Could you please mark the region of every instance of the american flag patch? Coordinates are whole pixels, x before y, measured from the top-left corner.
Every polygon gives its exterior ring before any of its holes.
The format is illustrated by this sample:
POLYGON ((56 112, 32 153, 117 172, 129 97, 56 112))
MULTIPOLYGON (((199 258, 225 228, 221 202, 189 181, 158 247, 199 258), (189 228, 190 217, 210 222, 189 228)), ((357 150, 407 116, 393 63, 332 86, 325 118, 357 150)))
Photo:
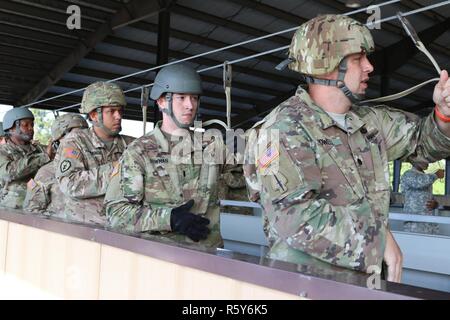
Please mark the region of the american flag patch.
POLYGON ((64 148, 63 154, 64 152, 65 157, 70 158, 76 159, 79 156, 80 152, 72 148, 64 148))
POLYGON ((277 158, 279 157, 279 153, 277 149, 275 147, 271 146, 266 149, 266 150, 258 160, 258 167, 265 168, 272 162, 277 158))

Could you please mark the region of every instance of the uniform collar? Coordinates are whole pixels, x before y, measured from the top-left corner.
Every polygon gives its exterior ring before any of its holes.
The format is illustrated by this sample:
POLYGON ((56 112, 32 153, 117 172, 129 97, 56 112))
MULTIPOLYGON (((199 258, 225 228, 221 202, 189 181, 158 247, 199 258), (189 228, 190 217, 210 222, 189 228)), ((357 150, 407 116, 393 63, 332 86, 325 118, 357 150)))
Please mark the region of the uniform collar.
MULTIPOLYGON (((105 143, 98 137, 94 130, 94 128, 93 126, 89 128, 89 133, 91 137, 92 140, 91 141, 94 147, 99 148, 103 148, 105 149, 106 147, 105 143)), ((120 138, 120 135, 118 135, 114 137, 113 141, 113 145, 117 145, 120 138)))
MULTIPOLYGON (((339 127, 337 123, 319 106, 314 103, 309 95, 306 90, 299 86, 295 94, 297 96, 303 101, 304 101, 309 108, 316 112, 314 115, 315 119, 322 129, 326 129, 332 126, 339 127)), ((347 129, 348 133, 352 134, 361 128, 365 123, 359 116, 355 111, 358 107, 353 105, 348 112, 346 117, 346 121, 347 129)))
MULTIPOLYGON (((153 134, 157 142, 160 152, 163 152, 168 153, 170 149, 169 150, 170 143, 167 139, 163 132, 161 130, 162 121, 158 121, 155 126, 153 132, 153 134)), ((192 152, 197 151, 201 151, 208 145, 214 142, 215 140, 213 135, 208 141, 204 141, 205 137, 203 136, 199 137, 199 141, 203 142, 199 144, 194 143, 193 139, 192 138, 193 134, 189 131, 191 139, 191 148, 192 152)), ((186 139, 181 140, 186 142, 186 139)))

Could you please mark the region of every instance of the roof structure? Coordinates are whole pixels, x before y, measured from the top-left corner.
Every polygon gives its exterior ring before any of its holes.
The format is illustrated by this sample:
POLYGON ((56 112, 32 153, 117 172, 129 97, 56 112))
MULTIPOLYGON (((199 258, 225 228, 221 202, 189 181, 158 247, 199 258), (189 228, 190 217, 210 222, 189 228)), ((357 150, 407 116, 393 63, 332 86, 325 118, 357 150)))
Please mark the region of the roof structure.
MULTIPOLYGON (((95 81, 116 79, 145 70, 149 70, 117 81, 127 93, 128 106, 123 117, 136 120, 142 119, 140 86, 152 84, 159 65, 185 59, 198 70, 209 69, 201 72, 204 85, 204 94, 201 101, 200 116, 203 121, 215 118, 225 121, 226 105, 223 84, 223 62, 233 62, 232 97, 232 125, 247 128, 292 94, 301 81, 299 75, 288 70, 278 71, 274 67, 284 59, 295 27, 319 14, 332 13, 348 13, 353 10, 345 6, 345 0, 161 0, 157 1, 139 0, 10 0, 0 0, 0 103, 54 110, 64 108, 68 111, 77 112, 83 88, 95 81), (74 20, 73 12, 67 9, 74 4, 80 9, 81 29, 68 28, 74 20), (255 41, 251 40, 277 32, 281 33, 255 41), (243 45, 231 46, 245 41, 243 45)), ((375 67, 369 83, 368 97, 376 97, 397 92, 437 76, 436 70, 426 57, 416 49, 395 17, 398 11, 405 13, 426 46, 444 70, 450 67, 450 1, 436 0, 404 0, 400 1, 374 0, 360 0, 362 6, 378 5, 382 20, 380 28, 372 30, 377 50, 370 58, 375 67)), ((409 96, 389 103, 395 107, 418 113, 427 113, 433 105, 431 94, 433 85, 428 85, 409 96)), ((364 10, 351 15, 362 23, 374 18, 374 11, 364 10)), ((152 107, 147 117, 152 122, 158 115, 152 107)))

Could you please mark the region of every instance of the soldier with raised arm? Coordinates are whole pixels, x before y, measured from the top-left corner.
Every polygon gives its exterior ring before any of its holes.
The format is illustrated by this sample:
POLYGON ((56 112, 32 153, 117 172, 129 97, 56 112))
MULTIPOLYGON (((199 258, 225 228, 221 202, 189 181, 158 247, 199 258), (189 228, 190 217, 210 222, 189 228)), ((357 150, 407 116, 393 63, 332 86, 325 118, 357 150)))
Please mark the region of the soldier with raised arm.
POLYGON ((323 15, 302 24, 293 37, 286 63, 291 70, 301 73, 309 85, 308 90, 299 87, 295 95, 279 105, 263 120, 255 125, 249 137, 244 170, 253 200, 260 200, 264 210, 264 224, 270 245, 269 257, 296 263, 323 262, 369 273, 380 271, 383 259, 387 266, 388 281, 401 281, 402 254, 389 229, 388 219, 389 201, 389 172, 388 161, 399 159, 435 161, 450 156, 450 82, 446 71, 442 72, 440 81, 434 89, 433 99, 436 104, 435 110, 423 120, 413 114, 383 106, 357 105, 363 99, 373 67, 367 57, 374 49, 374 42, 367 27, 347 16, 335 15, 323 15), (278 133, 279 140, 270 142, 271 131, 278 133))

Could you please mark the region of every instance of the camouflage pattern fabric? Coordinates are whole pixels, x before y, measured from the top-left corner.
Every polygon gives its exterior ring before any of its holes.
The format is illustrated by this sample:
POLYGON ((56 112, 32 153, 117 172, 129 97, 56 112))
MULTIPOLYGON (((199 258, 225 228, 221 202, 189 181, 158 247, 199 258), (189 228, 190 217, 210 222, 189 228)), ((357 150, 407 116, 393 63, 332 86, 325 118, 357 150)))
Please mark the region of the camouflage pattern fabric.
POLYGON ((223 155, 225 148, 222 139, 207 139, 201 144, 195 143, 191 149, 191 134, 187 135, 181 142, 175 142, 160 130, 161 122, 159 122, 152 131, 132 143, 123 154, 119 167, 114 173, 105 198, 106 211, 110 225, 117 230, 142 234, 155 235, 164 242, 173 243, 184 243, 199 249, 223 246, 219 225, 219 210, 217 182, 220 174, 233 169, 236 165, 228 165, 214 164, 204 160, 200 164, 196 155, 223 155), (185 203, 192 198, 196 202, 191 210, 192 213, 204 216, 210 220, 208 227, 211 231, 208 238, 197 243, 183 235, 171 232, 170 220, 171 210, 185 203), (183 155, 175 156, 171 154, 175 147, 189 151, 183 155))
MULTIPOLYGON (((219 199, 224 200, 231 200, 249 202, 248 194, 245 181, 243 174, 242 166, 240 166, 228 172, 227 172, 220 177, 218 185, 219 193, 219 199)), ((237 206, 223 206, 222 212, 249 215, 253 215, 253 210, 252 208, 237 206)))
POLYGON ((95 82, 87 87, 84 92, 81 105, 80 112, 86 114, 100 107, 105 106, 126 106, 126 102, 124 94, 122 90, 118 85, 114 83, 100 82, 95 82))
POLYGON ((289 58, 293 61, 287 66, 292 70, 301 73, 311 75, 322 75, 333 71, 346 56, 363 51, 370 53, 375 49, 372 37, 368 28, 359 22, 347 16, 337 15, 323 15, 310 20, 300 26, 294 35, 289 50, 289 58))
POLYGON ((92 128, 87 129, 82 129, 71 132, 62 140, 54 160, 57 180, 60 188, 64 195, 66 204, 65 209, 66 219, 86 223, 105 224, 106 220, 103 205, 103 201, 107 186, 110 180, 110 176, 113 171, 113 161, 118 161, 123 152, 127 146, 135 138, 120 135, 116 136, 110 149, 97 136, 92 128))
POLYGON ((277 107, 264 119, 254 126, 255 130, 248 133, 249 139, 245 156, 244 171, 252 200, 260 199, 264 212, 264 228, 270 244, 269 257, 301 264, 314 258, 343 267, 366 272, 370 265, 381 267, 385 246, 385 237, 388 220, 389 198, 389 180, 388 161, 396 159, 406 159, 431 162, 450 156, 450 139, 439 131, 432 114, 423 120, 414 115, 383 106, 373 107, 352 106, 346 117, 348 132, 342 131, 324 110, 313 103, 309 95, 300 86, 295 95, 277 107), (273 129, 279 130, 279 145, 268 145, 264 138, 273 129))
POLYGON ((50 161, 50 159, 46 152, 45 147, 38 144, 33 144, 17 145, 8 138, 6 144, 0 146, 0 183, 1 187, 0 196, 0 206, 19 209, 23 207, 23 202, 25 198, 27 189, 27 182, 33 177, 40 167, 50 161))
POLYGON ((64 212, 66 204, 64 195, 60 190, 55 177, 55 172, 54 161, 48 163, 39 169, 34 178, 27 183, 27 191, 24 203, 24 210, 38 214, 55 217, 65 217, 64 212))
MULTIPOLYGON (((402 194, 403 192, 405 198, 403 210, 404 213, 408 213, 427 215, 433 215, 433 211, 428 209, 426 205, 428 201, 433 200, 432 187, 433 183, 437 180, 437 176, 434 174, 427 174, 418 170, 413 167, 412 169, 405 172, 401 178, 402 194)), ((435 223, 425 223, 408 221, 404 223, 404 231, 434 234, 439 233, 439 225, 435 223)))

